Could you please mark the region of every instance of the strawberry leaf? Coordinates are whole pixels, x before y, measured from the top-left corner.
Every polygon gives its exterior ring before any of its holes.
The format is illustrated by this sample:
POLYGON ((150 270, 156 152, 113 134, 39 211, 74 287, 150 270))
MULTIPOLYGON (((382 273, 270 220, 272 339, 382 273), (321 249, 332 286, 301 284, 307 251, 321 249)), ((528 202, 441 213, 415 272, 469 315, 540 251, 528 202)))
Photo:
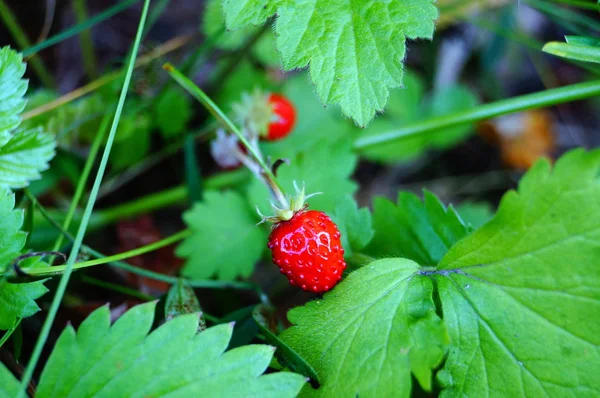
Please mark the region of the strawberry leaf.
POLYGON ((223 0, 223 7, 227 28, 233 30, 249 25, 263 24, 270 16, 277 13, 276 27, 278 48, 286 71, 310 66, 310 77, 316 86, 317 92, 324 103, 339 104, 345 114, 353 118, 358 125, 366 126, 378 111, 382 111, 387 101, 390 88, 402 86, 402 61, 405 55, 405 39, 431 38, 434 30, 434 22, 438 14, 431 0, 416 0, 404 1, 396 0, 382 1, 368 0, 357 2, 350 2, 342 0, 312 0, 299 3, 280 0, 223 0))
MULTIPOLYGON (((3 278, 0 281, 0 330, 6 330, 11 328, 18 317, 28 317, 40 310, 34 301, 48 291, 41 281, 27 283, 11 284, 3 278)), ((20 254, 26 240, 26 234, 20 230, 23 223, 23 212, 19 210, 14 210, 15 200, 14 194, 0 188, 0 269, 6 270, 20 254)), ((24 268, 46 265, 32 258, 22 262, 20 266, 24 268)))
POLYGON ((177 249, 177 255, 186 259, 182 273, 187 277, 200 279, 215 276, 219 279, 231 280, 240 276, 247 277, 253 272, 255 263, 260 259, 266 244, 266 239, 263 229, 256 226, 256 219, 248 205, 240 195, 234 192, 221 192, 207 191, 204 197, 204 201, 198 203, 190 210, 184 214, 184 220, 193 233, 177 249))
POLYGON ((438 378, 444 389, 442 396, 469 395, 532 396, 596 396, 600 394, 600 322, 600 199, 600 151, 588 152, 576 150, 559 159, 552 171, 548 161, 539 161, 522 179, 517 192, 510 192, 505 195, 494 218, 481 228, 455 245, 443 258, 433 276, 439 289, 444 317, 452 341, 447 360, 438 378))
POLYGON ((447 337, 442 321, 436 314, 432 296, 432 283, 428 278, 418 275, 419 266, 410 260, 402 259, 387 259, 374 262, 352 273, 321 300, 312 301, 304 306, 292 310, 287 314, 293 326, 281 334, 281 339, 302 356, 317 370, 322 383, 315 395, 327 397, 340 396, 386 396, 407 397, 411 394, 411 371, 424 389, 430 390, 432 385, 432 369, 438 365, 443 358, 447 337))
POLYGON ((462 202, 456 209, 461 218, 468 227, 472 230, 474 230, 480 227, 489 221, 494 216, 494 212, 490 205, 484 202, 462 202))
MULTIPOLYGON (((233 328, 231 324, 216 326, 197 334, 198 320, 195 315, 185 315, 168 322, 148 335, 153 322, 155 302, 135 307, 126 313, 111 328, 109 308, 105 306, 93 312, 81 325, 77 333, 70 325, 61 334, 43 371, 36 393, 36 397, 70 396, 146 397, 151 396, 224 396, 231 397, 254 396, 270 396, 294 397, 305 382, 302 376, 287 372, 262 375, 273 355, 273 348, 262 345, 251 345, 224 352, 228 345, 233 328)), ((0 380, 7 380, 10 389, 14 389, 14 381, 5 367, 0 364, 0 380)))
POLYGON ((48 163, 54 156, 56 144, 53 136, 43 132, 40 128, 27 130, 19 129, 14 133, 4 145, 0 147, 0 187, 18 188, 22 188, 27 186, 31 180, 35 180, 41 177, 40 172, 49 168, 48 163))
POLYGON ((165 138, 169 138, 177 135, 185 130, 186 126, 193 114, 191 102, 189 96, 185 95, 178 91, 172 89, 164 92, 157 100, 154 104, 154 112, 156 119, 157 126, 165 138))
POLYGON ((468 230, 452 207, 446 208, 433 193, 425 191, 423 202, 414 194, 403 192, 399 193, 397 205, 384 198, 376 198, 374 204, 373 221, 375 236, 364 252, 376 257, 390 257, 394 256, 408 258, 424 266, 436 265, 451 247, 468 233, 468 230))
POLYGON ((336 224, 341 234, 342 244, 345 250, 345 255, 349 256, 355 251, 359 251, 365 247, 371 240, 374 234, 372 223, 371 214, 367 208, 358 208, 357 204, 351 196, 347 195, 340 200, 336 206, 334 212, 331 217, 336 224))
POLYGON ((28 84, 27 80, 22 79, 26 68, 21 55, 7 46, 0 48, 0 147, 9 141, 12 131, 18 127, 21 122, 21 113, 25 107, 26 103, 23 97, 26 93, 28 84))
POLYGON ((206 329, 206 324, 201 312, 201 309, 199 301, 194 292, 193 288, 183 279, 178 279, 177 283, 173 284, 168 293, 165 302, 165 320, 169 321, 179 316, 187 314, 197 314, 199 320, 198 331, 202 331, 206 329))

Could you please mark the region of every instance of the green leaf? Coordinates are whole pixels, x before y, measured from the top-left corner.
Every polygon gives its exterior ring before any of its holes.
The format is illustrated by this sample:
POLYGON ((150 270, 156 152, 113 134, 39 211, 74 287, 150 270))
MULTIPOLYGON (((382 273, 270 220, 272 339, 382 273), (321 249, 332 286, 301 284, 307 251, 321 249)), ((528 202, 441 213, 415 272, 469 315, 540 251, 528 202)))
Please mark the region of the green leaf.
POLYGON ((246 41, 249 37, 257 31, 256 27, 248 26, 242 29, 228 31, 225 26, 225 21, 221 5, 221 0, 209 0, 206 5, 205 11, 202 18, 202 31, 206 37, 213 37, 220 34, 215 46, 222 49, 233 50, 240 48, 246 41))
POLYGON ((187 314, 197 314, 199 320, 198 331, 202 331, 206 329, 206 324, 203 317, 202 317, 200 304, 196 296, 192 287, 183 279, 178 279, 177 283, 173 284, 167 295, 165 305, 165 320, 169 321, 179 316, 187 314))
POLYGON ((187 259, 182 274, 191 278, 201 279, 215 276, 219 279, 232 280, 240 276, 245 278, 250 276, 266 245, 264 230, 256 226, 256 220, 247 203, 239 194, 230 191, 222 193, 207 190, 203 202, 196 203, 194 207, 183 215, 184 220, 193 233, 176 250, 177 255, 187 259))
POLYGON ((576 44, 557 42, 549 42, 544 45, 541 51, 557 56, 574 60, 587 62, 600 63, 600 46, 595 46, 576 44))
POLYGON ((20 384, 15 378, 11 372, 0 362, 0 398, 13 398, 17 396, 20 389, 20 384))
MULTIPOLYGON (((478 99, 466 86, 458 85, 445 87, 435 92, 427 99, 423 101, 423 82, 415 75, 407 72, 405 78, 406 89, 394 93, 390 101, 390 108, 384 117, 378 119, 365 131, 365 135, 376 135, 395 130, 407 124, 418 120, 451 114, 460 111, 470 109, 477 105, 478 99)), ((435 134, 410 136, 383 146, 377 146, 361 151, 361 155, 373 160, 381 162, 404 162, 412 160, 422 155, 426 150, 450 148, 460 142, 473 132, 471 123, 450 128, 437 130, 435 134)))
POLYGON ((350 256, 355 251, 360 251, 370 242, 374 235, 370 210, 366 208, 359 208, 355 200, 349 194, 340 200, 336 206, 331 218, 336 224, 341 234, 342 243, 346 256, 350 256))
MULTIPOLYGON (((344 196, 355 192, 357 185, 349 179, 357 163, 357 156, 351 151, 350 142, 345 139, 337 143, 328 145, 325 141, 304 152, 299 153, 295 158, 291 159, 291 165, 283 165, 278 169, 277 179, 288 194, 294 193, 293 180, 300 185, 305 182, 307 194, 318 192, 324 193, 309 199, 310 208, 328 212, 332 212, 337 202, 344 196)), ((266 186, 255 178, 249 185, 248 197, 252 207, 258 206, 263 214, 271 214, 273 211, 269 203, 271 198, 266 186)))
POLYGON ((119 125, 118 133, 115 138, 115 144, 110 157, 112 166, 118 169, 123 169, 136 163, 144 159, 150 150, 150 138, 152 131, 152 122, 151 117, 147 114, 143 113, 137 114, 131 113, 123 116, 119 125))
POLYGON ((578 45, 593 46, 600 46, 600 38, 596 38, 587 36, 580 36, 566 35, 565 37, 565 41, 570 44, 578 45))
POLYGON ((447 342, 447 336, 441 319, 436 315, 432 295, 432 283, 429 278, 418 275, 419 266, 410 260, 402 259, 386 259, 373 262, 352 273, 321 300, 316 300, 289 312, 288 316, 293 325, 281 335, 281 339, 292 347, 316 369, 322 381, 321 388, 312 392, 307 385, 304 392, 326 397, 346 396, 377 397, 410 397, 412 372, 424 389, 430 390, 432 371, 442 360, 447 342))
MULTIPOLYGON (((63 331, 43 371, 37 390, 36 397, 75 396, 81 397, 98 396, 123 397, 173 396, 178 397, 201 396, 216 396, 239 397, 245 396, 294 397, 305 382, 302 376, 287 372, 262 375, 273 355, 273 348, 262 345, 250 345, 225 352, 233 329, 231 324, 212 327, 201 333, 197 334, 198 320, 195 315, 187 315, 176 318, 149 334, 153 322, 155 302, 135 307, 127 312, 111 328, 109 308, 105 306, 95 311, 82 323, 77 333, 70 325, 63 331)), ((0 380, 8 382, 0 385, 14 387, 14 381, 5 367, 0 364, 0 380)))
POLYGON ((490 220, 494 216, 494 212, 492 208, 488 203, 482 202, 462 202, 456 209, 457 213, 459 214, 465 225, 469 226, 472 231, 479 228, 490 220))
POLYGON ((28 130, 20 129, 16 131, 5 145, 0 147, 0 187, 18 188, 22 188, 27 186, 31 180, 35 180, 41 177, 40 172, 45 170, 49 167, 48 162, 54 157, 56 144, 53 136, 43 132, 40 128, 28 130))
POLYGON ((402 257, 410 259, 424 266, 436 265, 452 246, 469 232, 454 209, 450 205, 447 209, 435 195, 428 191, 424 191, 424 202, 415 195, 407 192, 399 192, 397 204, 383 198, 376 198, 374 203, 373 220, 375 235, 369 245, 363 252, 376 257, 402 257))
POLYGON ((262 333, 268 342, 277 348, 275 355, 279 363, 296 373, 302 374, 320 383, 319 375, 316 372, 303 358, 271 331, 269 327, 269 321, 268 316, 274 312, 274 309, 266 307, 263 305, 257 305, 254 309, 252 313, 253 318, 262 333))
POLYGON ((439 288, 444 317, 452 342, 446 363, 438 378, 444 389, 443 396, 471 395, 526 396, 596 396, 600 394, 600 380, 597 373, 600 368, 600 232, 600 151, 586 152, 576 149, 558 160, 553 170, 545 159, 536 163, 521 181, 517 192, 511 191, 505 195, 493 220, 453 247, 442 260, 433 275, 439 288))
POLYGON ((154 106, 155 110, 154 112, 156 119, 157 126, 165 137, 168 138, 183 132, 192 116, 192 106, 190 101, 190 97, 177 90, 168 90, 159 97, 154 106))
MULTIPOLYGON (((0 330, 6 330, 11 328, 18 317, 28 317, 40 310, 34 301, 48 291, 44 286, 42 281, 19 284, 8 283, 5 279, 0 279, 0 330)), ((20 254, 26 240, 26 234, 20 230, 24 218, 22 210, 14 210, 15 195, 0 187, 0 270, 6 270, 20 254)), ((22 262, 20 266, 25 269, 29 267, 46 265, 34 258, 22 262)))
POLYGON ((380 1, 370 0, 351 2, 343 0, 310 0, 299 3, 280 0, 224 0, 223 5, 227 28, 234 29, 251 24, 261 24, 276 11, 277 46, 281 54, 284 68, 290 70, 310 66, 310 76, 322 101, 326 103, 339 104, 345 114, 353 118, 358 125, 366 126, 378 111, 382 111, 387 101, 390 88, 402 86, 402 61, 405 55, 405 39, 431 38, 434 30, 434 21, 439 13, 430 0, 414 0, 404 1, 396 0, 380 1))
POLYGON ((26 103, 23 97, 26 93, 28 84, 27 80, 22 79, 26 68, 23 62, 21 54, 6 46, 0 48, 0 147, 9 141, 11 132, 18 127, 21 122, 20 114, 25 107, 26 103))

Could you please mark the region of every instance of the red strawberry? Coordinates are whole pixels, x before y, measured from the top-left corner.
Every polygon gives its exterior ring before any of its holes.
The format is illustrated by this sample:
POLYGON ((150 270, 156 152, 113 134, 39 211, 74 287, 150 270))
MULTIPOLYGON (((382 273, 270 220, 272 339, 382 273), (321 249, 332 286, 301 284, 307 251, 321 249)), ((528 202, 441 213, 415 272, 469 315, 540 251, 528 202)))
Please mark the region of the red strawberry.
POLYGON ((286 137, 292 130, 295 124, 296 118, 296 112, 292 103, 284 96, 272 93, 268 98, 268 103, 271 105, 274 116, 274 120, 269 123, 267 134, 260 137, 265 140, 270 141, 278 140, 286 137))
POLYGON ((341 244, 339 231, 337 227, 325 213, 313 210, 309 211, 299 210, 287 221, 281 221, 276 223, 270 235, 268 246, 272 253, 274 263, 278 265, 282 274, 286 275, 292 285, 296 285, 306 291, 323 292, 330 290, 341 278, 342 274, 346 267, 343 255, 344 251, 341 244))

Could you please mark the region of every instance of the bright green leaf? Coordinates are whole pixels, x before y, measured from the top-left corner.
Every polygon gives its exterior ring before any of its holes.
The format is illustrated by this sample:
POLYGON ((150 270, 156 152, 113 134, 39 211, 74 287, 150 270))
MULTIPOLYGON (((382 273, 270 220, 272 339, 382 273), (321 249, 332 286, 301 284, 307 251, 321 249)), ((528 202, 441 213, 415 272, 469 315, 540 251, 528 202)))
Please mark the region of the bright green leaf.
POLYGON ((176 317, 187 314, 196 314, 199 318, 198 330, 202 331, 206 329, 206 324, 203 317, 202 317, 200 304, 196 296, 192 287, 183 279, 178 279, 177 283, 173 284, 167 295, 165 303, 165 317, 166 321, 170 321, 176 317))
POLYGON ((41 177, 40 172, 48 168, 48 162, 54 157, 56 144, 53 136, 43 132, 40 128, 28 130, 20 129, 16 131, 5 145, 0 147, 0 187, 18 188, 22 188, 27 186, 31 180, 35 180, 41 177))
POLYGON ((118 169, 123 169, 136 163, 144 159, 150 150, 150 142, 152 130, 152 121, 149 115, 144 113, 137 114, 131 113, 122 117, 119 126, 118 132, 115 138, 115 144, 112 150, 110 159, 113 166, 118 169))
POLYGON ((210 0, 206 3, 206 7, 202 17, 202 31, 206 37, 213 37, 217 35, 220 35, 215 44, 218 48, 230 50, 234 50, 240 48, 252 34, 256 32, 257 28, 250 26, 240 29, 230 31, 226 29, 224 16, 222 11, 221 0, 210 0))
MULTIPOLYGON (((12 284, 1 278, 0 283, 0 330, 6 330, 12 327, 18 317, 28 317, 40 310, 34 300, 45 294, 47 290, 41 281, 29 283, 12 284)), ((20 254, 26 240, 26 234, 20 230, 23 223, 23 212, 19 210, 14 210, 15 200, 14 194, 7 192, 6 189, 0 188, 0 269, 5 271, 20 254)), ((22 262, 20 266, 24 268, 46 265, 34 258, 22 262)))
POLYGON ((165 137, 171 137, 184 131, 186 126, 193 114, 192 107, 189 96, 184 94, 178 90, 168 90, 159 97, 154 106, 155 110, 156 122, 158 127, 165 137))
MULTIPOLYGON (((42 373, 36 394, 37 398, 65 396, 82 397, 100 396, 113 397, 128 397, 171 396, 176 397, 207 396, 240 397, 245 396, 294 397, 305 382, 303 376, 291 373, 279 373, 262 375, 273 355, 272 347, 261 345, 247 346, 224 352, 228 345, 232 331, 232 324, 211 327, 202 333, 197 334, 198 320, 195 315, 185 315, 168 322, 148 335, 153 322, 155 302, 134 307, 110 326, 110 311, 106 305, 95 311, 82 323, 77 333, 70 325, 63 331, 42 373)), ((0 364, 0 379, 9 380, 8 371, 0 364)))
POLYGON ((247 203, 239 194, 230 191, 223 193, 211 191, 207 191, 202 202, 196 203, 194 207, 185 213, 183 218, 193 234, 184 241, 177 249, 177 255, 187 259, 182 274, 192 278, 202 279, 216 276, 220 279, 231 280, 240 276, 247 277, 253 272, 255 263, 259 260, 266 245, 264 230, 256 225, 256 219, 247 203))
POLYGON ((593 46, 600 46, 600 38, 591 37, 587 36, 580 36, 566 35, 565 37, 565 41, 570 44, 578 45, 593 46))
MULTIPOLYGON (((307 194, 318 192, 324 193, 313 197, 308 200, 310 208, 328 212, 332 212, 337 202, 345 195, 354 193, 358 185, 349 179, 357 163, 357 156, 351 151, 350 142, 343 140, 335 144, 327 144, 324 140, 322 145, 316 144, 313 148, 299 154, 291 160, 291 165, 283 165, 278 169, 277 178, 288 194, 294 194, 293 180, 301 186, 304 181, 305 185, 307 194)), ((263 214, 271 214, 273 211, 269 203, 271 197, 266 187, 259 180, 255 179, 250 183, 248 197, 252 207, 258 206, 263 214)))
POLYGON ((409 397, 411 389, 411 371, 425 390, 430 390, 432 383, 432 371, 442 360, 447 339, 442 320, 436 315, 432 295, 432 283, 428 278, 418 275, 419 266, 410 260, 402 259, 387 259, 374 262, 352 273, 321 300, 316 300, 289 312, 288 316, 293 325, 281 335, 282 339, 307 360, 319 373, 322 383, 316 392, 307 386, 303 392, 325 397, 388 397, 409 397))
POLYGON ((453 247, 442 260, 437 271, 432 272, 439 288, 444 317, 452 342, 444 369, 437 377, 445 389, 442 395, 553 396, 598 396, 600 392, 600 322, 600 180, 600 151, 588 152, 576 149, 560 159, 552 170, 547 161, 540 161, 523 177, 517 192, 511 191, 505 195, 493 220, 453 247))
POLYGON ((342 198, 337 204, 331 217, 338 227, 341 234, 342 244, 345 250, 345 255, 350 256, 354 251, 358 251, 362 249, 370 242, 374 234, 370 210, 366 208, 359 208, 355 200, 349 195, 342 198))
POLYGON ((397 204, 383 198, 376 198, 374 203, 373 220, 375 235, 364 252, 377 257, 401 257, 408 258, 418 263, 422 266, 431 266, 436 265, 452 246, 469 232, 452 206, 446 208, 433 193, 425 191, 423 202, 414 194, 406 192, 399 193, 397 204))
POLYGON ((13 398, 17 396, 20 389, 20 384, 15 378, 11 372, 0 362, 0 398, 13 398))
POLYGON ((557 42, 549 42, 544 45, 541 51, 557 56, 578 61, 600 63, 600 46, 596 45, 594 46, 588 45, 557 42))
POLYGON ((370 122, 376 112, 383 110, 387 101, 390 88, 402 86, 402 62, 405 55, 405 39, 431 38, 434 30, 434 21, 439 14, 430 0, 392 0, 380 1, 370 0, 349 2, 344 0, 311 0, 299 2, 256 0, 224 0, 223 5, 228 28, 235 29, 251 24, 263 24, 267 17, 277 13, 276 27, 278 48, 282 57, 284 68, 290 70, 310 66, 311 80, 315 83, 318 94, 324 103, 339 104, 345 114, 353 118, 358 125, 364 126, 370 122))
POLYGON ((20 115, 26 104, 23 98, 27 90, 28 82, 22 78, 26 68, 21 55, 7 46, 0 48, 0 147, 9 141, 11 132, 18 127, 21 122, 20 115))

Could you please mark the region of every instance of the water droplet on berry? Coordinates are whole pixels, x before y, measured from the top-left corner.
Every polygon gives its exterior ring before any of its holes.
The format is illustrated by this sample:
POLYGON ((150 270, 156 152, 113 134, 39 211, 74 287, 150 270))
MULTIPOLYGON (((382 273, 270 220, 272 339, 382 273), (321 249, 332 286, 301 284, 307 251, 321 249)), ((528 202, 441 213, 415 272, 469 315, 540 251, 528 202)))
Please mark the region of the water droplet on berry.
POLYGON ((302 279, 306 278, 305 277, 304 274, 299 274, 299 278, 302 279))
POLYGON ((304 290, 306 290, 307 289, 307 285, 305 284, 304 284, 300 287, 304 290))

